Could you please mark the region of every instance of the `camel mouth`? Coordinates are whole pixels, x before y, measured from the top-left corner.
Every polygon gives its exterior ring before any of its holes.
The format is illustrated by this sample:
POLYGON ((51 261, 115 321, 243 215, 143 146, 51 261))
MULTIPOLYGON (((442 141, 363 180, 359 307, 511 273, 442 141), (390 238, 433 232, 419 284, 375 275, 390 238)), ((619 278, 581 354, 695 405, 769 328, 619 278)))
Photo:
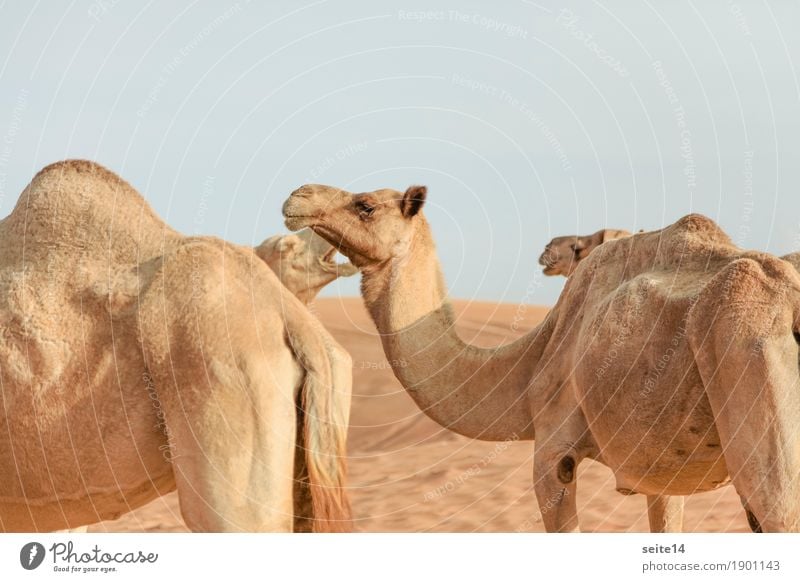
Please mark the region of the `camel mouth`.
MULTIPOLYGON (((314 232, 333 246, 335 250, 349 260, 354 273, 360 271, 361 268, 357 265, 365 258, 360 253, 344 243, 344 239, 340 233, 324 224, 319 222, 314 222, 309 226, 314 232)), ((345 265, 339 265, 340 268, 345 265)), ((350 276, 348 275, 340 275, 341 276, 350 276)))
POLYGON ((333 247, 320 257, 321 262, 328 264, 336 264, 335 257, 337 250, 333 247))
POLYGON ((316 217, 308 215, 294 215, 284 214, 284 225, 291 231, 297 231, 307 227, 311 227, 314 223, 316 217))
POLYGON ((545 252, 541 254, 538 260, 538 264, 546 268, 552 268, 557 262, 557 258, 553 253, 549 251, 545 251, 545 252))
POLYGON ((555 276, 560 274, 560 270, 558 267, 558 257, 551 251, 547 250, 539 256, 538 262, 543 268, 543 274, 547 276, 555 276))
POLYGON ((560 273, 556 267, 552 266, 545 266, 542 271, 544 275, 549 276, 554 276, 560 274, 560 273))
POLYGON ((305 198, 298 197, 293 194, 285 200, 282 206, 282 213, 284 217, 284 223, 289 230, 296 231, 313 225, 318 218, 313 207, 309 207, 305 198))
POLYGON ((335 274, 340 277, 348 277, 353 275, 358 272, 358 268, 353 265, 348 259, 343 262, 337 262, 336 257, 339 252, 337 248, 333 247, 317 259, 318 261, 324 271, 335 274))

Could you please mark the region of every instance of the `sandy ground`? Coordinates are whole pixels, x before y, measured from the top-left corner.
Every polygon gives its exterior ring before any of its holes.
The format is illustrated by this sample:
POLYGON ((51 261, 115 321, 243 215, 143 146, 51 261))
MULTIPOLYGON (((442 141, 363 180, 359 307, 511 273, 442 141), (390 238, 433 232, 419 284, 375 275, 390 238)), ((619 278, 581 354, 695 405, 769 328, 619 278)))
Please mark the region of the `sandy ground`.
MULTIPOLYGON (((339 342, 351 353, 354 363, 354 394, 349 441, 350 493, 358 531, 373 532, 485 532, 544 531, 531 485, 533 442, 490 443, 474 441, 445 431, 420 412, 395 379, 384 356, 376 331, 358 298, 318 300, 313 309, 339 342)), ((585 460, 579 468, 578 503, 582 530, 607 532, 648 531, 645 498, 639 495, 624 497, 615 491, 612 473, 600 464, 585 460)), ((487 347, 511 341, 534 326, 547 311, 540 307, 457 301, 458 326, 463 339, 487 347)), ((695 495, 687 500, 685 531, 749 531, 745 516, 733 487, 726 487, 718 491, 695 495)), ((89 531, 186 531, 179 513, 177 496, 173 493, 117 520, 92 526, 89 531)))

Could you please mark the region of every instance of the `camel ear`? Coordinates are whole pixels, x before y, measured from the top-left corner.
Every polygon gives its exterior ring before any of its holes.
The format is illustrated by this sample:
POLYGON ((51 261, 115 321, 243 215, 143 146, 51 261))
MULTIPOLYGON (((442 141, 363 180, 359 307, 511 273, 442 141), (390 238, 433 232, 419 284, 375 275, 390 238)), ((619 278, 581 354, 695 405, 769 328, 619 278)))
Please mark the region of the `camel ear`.
POLYGON ((257 255, 263 260, 267 261, 271 259, 273 255, 279 252, 277 246, 281 237, 279 234, 266 239, 254 249, 257 255))
POLYGON ((406 191, 401 202, 401 210, 404 217, 410 218, 416 215, 423 206, 426 199, 427 191, 426 186, 411 186, 406 191))
POLYGON ((302 246, 303 242, 300 237, 294 234, 289 234, 281 237, 277 244, 278 251, 282 254, 297 251, 302 246))
POLYGON ((611 229, 603 229, 600 233, 600 239, 598 244, 602 244, 611 240, 614 240, 630 234, 623 230, 611 229))
POLYGON ((587 257, 592 250, 591 237, 582 236, 577 238, 577 240, 573 248, 575 252, 575 255, 578 260, 582 260, 587 257))
POLYGON ((259 246, 255 247, 256 254, 263 260, 269 262, 277 259, 278 256, 286 253, 298 247, 302 242, 298 236, 293 234, 287 235, 275 235, 263 241, 259 246))

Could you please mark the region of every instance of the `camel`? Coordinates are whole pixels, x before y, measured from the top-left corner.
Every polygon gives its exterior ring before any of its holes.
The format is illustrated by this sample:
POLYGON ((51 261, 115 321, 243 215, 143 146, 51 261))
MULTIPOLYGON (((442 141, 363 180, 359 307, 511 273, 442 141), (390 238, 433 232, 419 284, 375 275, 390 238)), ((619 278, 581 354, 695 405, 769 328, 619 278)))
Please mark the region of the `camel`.
MULTIPOLYGON (((576 269, 578 264, 600 245, 607 241, 631 236, 631 232, 621 229, 603 229, 591 235, 573 235, 554 237, 546 246, 538 261, 544 268, 543 273, 548 276, 554 276, 561 275, 567 278, 576 269)), ((779 257, 783 260, 789 262, 800 272, 800 252, 795 252, 779 257)))
POLYGON ((800 277, 789 263, 768 254, 742 250, 710 219, 694 213, 659 231, 641 233, 602 244, 570 275, 558 300, 543 322, 517 341, 490 350, 466 344, 458 337, 430 227, 422 211, 428 189, 417 185, 401 192, 389 188, 355 195, 335 187, 310 184, 293 191, 282 207, 289 230, 309 227, 339 249, 362 273, 361 289, 364 302, 379 331, 387 360, 405 362, 393 372, 423 412, 442 426, 467 437, 485 440, 535 440, 533 482, 547 532, 579 531, 575 482, 580 461, 590 457, 613 470, 618 492, 660 498, 717 489, 733 482, 755 530, 800 532, 800 375, 798 368, 800 277))
POLYGON ((10 215, 0 221, 0 322, 0 374, 4 412, 0 425, 0 527, 4 531, 47 531, 70 529, 115 518, 175 489, 186 526, 193 531, 341 531, 349 528, 349 507, 344 488, 344 458, 352 376, 351 359, 301 302, 289 292, 251 247, 240 247, 212 237, 186 237, 165 225, 136 190, 108 169, 89 161, 69 160, 45 167, 28 184, 10 215))
POLYGON ((631 235, 630 231, 613 229, 603 229, 591 235, 583 236, 577 235, 554 237, 546 246, 538 261, 544 267, 543 273, 548 276, 562 275, 566 277, 572 274, 580 261, 587 257, 591 251, 604 242, 626 237, 631 235))
MULTIPOLYGON (((333 258, 337 250, 308 228, 297 234, 275 235, 265 240, 254 249, 255 253, 270 267, 284 286, 295 296, 307 305, 312 302, 324 286, 341 276, 351 276, 358 271, 351 263, 337 264, 333 258)), ((79 527, 65 530, 56 530, 56 533, 87 533, 88 525, 79 527)), ((310 515, 311 508, 306 506, 305 511, 310 515)), ((303 524, 309 526, 311 522, 303 524)))
MULTIPOLYGON (((305 229, 297 234, 277 235, 270 237, 254 248, 254 252, 270 267, 284 286, 296 297, 308 306, 325 286, 340 276, 351 276, 358 271, 351 263, 337 264, 334 259, 336 249, 309 229, 305 229)), ((56 533, 87 533, 88 524, 77 528, 56 531, 56 533)), ((305 511, 310 515, 311 508, 306 506, 305 511)))
MULTIPOLYGON (((619 229, 602 229, 590 235, 572 235, 555 237, 546 246, 538 261, 543 267, 543 273, 548 276, 554 276, 561 275, 567 278, 573 273, 579 263, 589 255, 597 247, 607 241, 632 236, 630 231, 619 229)), ((655 533, 674 532, 682 532, 683 528, 684 501, 682 497, 668 496, 647 496, 647 502, 650 531, 655 533)))
MULTIPOLYGON (((621 229, 603 229, 591 235, 570 235, 553 238, 546 246, 538 262, 544 267, 543 272, 547 276, 561 275, 568 277, 591 252, 606 241, 631 236, 631 232, 621 229)), ((684 501, 682 497, 657 497, 648 497, 648 509, 651 531, 656 532, 683 532, 683 523, 684 501)), ((800 272, 800 251, 779 257, 791 264, 800 272)), ((758 531, 758 525, 748 516, 749 523, 754 530, 758 531)))
POLYGON ((255 253, 272 269, 286 288, 306 305, 312 302, 322 288, 340 277, 348 277, 358 273, 357 268, 350 263, 337 264, 334 259, 336 249, 308 228, 296 234, 278 235, 270 237, 254 248, 255 253))

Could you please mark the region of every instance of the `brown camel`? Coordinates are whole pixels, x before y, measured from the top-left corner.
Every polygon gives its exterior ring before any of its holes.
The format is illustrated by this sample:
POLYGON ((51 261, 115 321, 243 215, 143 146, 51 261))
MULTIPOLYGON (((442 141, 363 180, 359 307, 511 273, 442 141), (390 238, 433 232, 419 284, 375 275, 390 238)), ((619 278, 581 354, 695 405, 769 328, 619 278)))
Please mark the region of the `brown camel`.
MULTIPOLYGON (((633 233, 620 229, 602 229, 590 235, 572 235, 555 237, 546 246, 538 261, 543 267, 543 273, 548 276, 554 276, 561 275, 568 278, 583 260, 597 247, 607 241, 628 237, 633 233)), ((683 528, 684 501, 682 497, 656 495, 647 497, 648 516, 651 532, 682 532, 683 528)))
POLYGON ((345 443, 352 376, 350 359, 300 301, 288 292, 253 250, 210 237, 185 237, 168 227, 133 188, 110 171, 92 162, 71 160, 50 165, 36 175, 9 216, 0 222, 0 322, 0 367, 4 411, 0 427, 0 527, 6 531, 47 531, 70 528, 115 518, 177 488, 183 519, 193 531, 335 531, 349 527, 349 508, 343 487, 345 443))
POLYGON ((288 228, 312 227, 362 270, 362 297, 379 331, 388 360, 405 362, 393 372, 421 409, 441 425, 462 435, 485 440, 534 439, 534 486, 547 531, 577 531, 576 469, 583 458, 599 460, 614 472, 619 493, 653 496, 680 496, 716 489, 732 481, 756 527, 765 531, 800 531, 800 374, 798 368, 800 277, 789 263, 767 254, 740 250, 712 220, 692 214, 659 231, 642 233, 601 245, 568 280, 556 305, 540 325, 514 343, 487 350, 466 344, 457 335, 430 229, 421 211, 426 197, 425 187, 411 187, 404 193, 388 189, 354 195, 333 187, 309 184, 295 191, 283 206, 288 228))
MULTIPOLYGON (((538 261, 544 268, 543 273, 549 276, 562 275, 566 277, 572 274, 580 262, 587 257, 592 251, 605 242, 631 236, 631 232, 621 229, 603 229, 591 235, 573 235, 554 237, 546 246, 538 261)), ((779 257, 791 264, 800 272, 800 252, 795 252, 779 257)))
MULTIPOLYGON (((605 242, 631 236, 631 232, 621 229, 605 229, 588 236, 574 235, 555 237, 548 243, 539 259, 539 264, 544 266, 543 273, 548 276, 561 275, 568 277, 592 251, 605 242)), ((658 532, 683 532, 683 523, 684 501, 682 497, 672 496, 648 496, 648 509, 651 531, 658 532)), ((800 271, 800 251, 780 257, 800 271)), ((748 514, 749 524, 755 531, 759 530, 758 523, 748 514)))
POLYGON ((566 277, 570 276, 580 261, 587 257, 597 246, 607 241, 628 237, 632 234, 625 230, 603 229, 591 235, 584 236, 576 235, 554 237, 546 246, 538 261, 544 267, 543 274, 550 276, 562 275, 566 277))

